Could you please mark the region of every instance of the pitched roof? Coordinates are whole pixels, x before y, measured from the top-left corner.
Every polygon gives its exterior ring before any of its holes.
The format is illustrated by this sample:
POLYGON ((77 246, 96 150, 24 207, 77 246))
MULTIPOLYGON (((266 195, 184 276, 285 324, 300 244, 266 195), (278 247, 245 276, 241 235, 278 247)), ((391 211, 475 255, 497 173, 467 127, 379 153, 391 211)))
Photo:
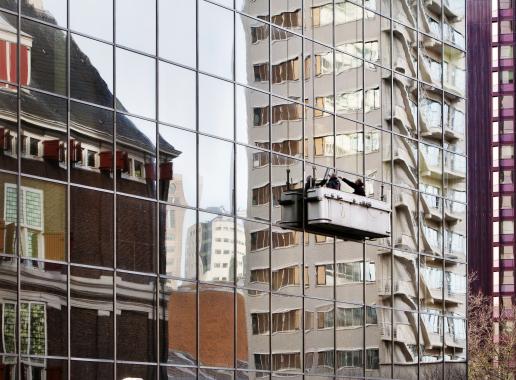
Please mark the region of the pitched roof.
MULTIPOLYGON (((27 36, 32 37, 30 87, 66 93, 66 34, 62 31, 37 22, 23 20, 22 25, 23 33, 27 36)), ((73 97, 109 107, 113 106, 114 97, 108 86, 98 71, 92 64, 89 58, 80 48, 72 37, 70 41, 70 61, 71 73, 70 92, 73 97)), ((22 91, 22 114, 26 123, 35 119, 47 121, 52 126, 56 127, 60 125, 64 128, 66 124, 67 107, 65 99, 34 91, 22 91)), ((72 117, 78 130, 82 127, 109 135, 113 134, 113 127, 106 117, 104 108, 87 107, 76 107, 72 117)), ((117 118, 117 133, 120 141, 130 141, 132 145, 148 151, 153 151, 155 147, 154 143, 138 129, 136 125, 125 115, 119 114, 117 118)), ((28 15, 55 24, 55 20, 48 12, 37 9, 31 4, 24 4, 24 13, 28 15)), ((0 97, 0 108, 4 110, 16 110, 16 94, 3 93, 0 97)), ((159 138, 160 152, 170 155, 174 157, 182 153, 177 150, 160 135, 159 138)), ((0 29, 5 28, 16 31, 15 26, 10 24, 8 18, 0 17, 0 29)), ((117 108, 125 112, 123 105, 117 100, 117 108)))

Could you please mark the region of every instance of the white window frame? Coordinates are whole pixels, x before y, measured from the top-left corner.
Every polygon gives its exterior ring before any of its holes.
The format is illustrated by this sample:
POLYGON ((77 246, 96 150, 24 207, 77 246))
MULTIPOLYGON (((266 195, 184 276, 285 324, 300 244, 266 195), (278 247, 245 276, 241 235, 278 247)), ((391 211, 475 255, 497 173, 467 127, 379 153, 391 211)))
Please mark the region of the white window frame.
MULTIPOLYGON (((44 195, 42 190, 25 186, 21 186, 20 196, 18 197, 17 186, 16 184, 6 183, 4 185, 4 220, 7 221, 7 192, 9 188, 14 189, 17 198, 16 202, 17 212, 19 211, 22 215, 18 218, 20 221, 20 239, 23 238, 25 243, 21 245, 21 248, 28 246, 29 242, 29 230, 37 231, 38 235, 38 254, 37 258, 45 258, 43 233, 44 231, 44 195), (38 194, 40 198, 40 211, 41 221, 40 226, 32 226, 27 224, 27 216, 26 212, 27 208, 25 204, 27 198, 26 193, 30 191, 38 194), (18 198, 23 202, 22 207, 19 207, 18 202, 18 198)), ((17 224, 18 220, 15 220, 14 223, 17 224)), ((32 257, 31 255, 26 257, 32 257)))

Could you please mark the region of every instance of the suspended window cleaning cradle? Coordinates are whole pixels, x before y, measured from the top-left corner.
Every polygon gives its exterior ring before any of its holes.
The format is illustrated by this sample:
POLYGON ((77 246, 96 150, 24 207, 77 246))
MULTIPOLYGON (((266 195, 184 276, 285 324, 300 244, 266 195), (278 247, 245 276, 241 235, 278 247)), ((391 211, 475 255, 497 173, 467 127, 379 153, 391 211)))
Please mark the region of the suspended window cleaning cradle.
POLYGON ((290 189, 289 170, 287 170, 287 190, 281 194, 279 202, 281 209, 281 220, 279 224, 285 228, 300 229, 304 227, 307 232, 328 235, 335 235, 339 238, 357 240, 383 238, 391 236, 390 221, 391 207, 385 202, 330 188, 316 185, 315 181, 304 189, 290 189))

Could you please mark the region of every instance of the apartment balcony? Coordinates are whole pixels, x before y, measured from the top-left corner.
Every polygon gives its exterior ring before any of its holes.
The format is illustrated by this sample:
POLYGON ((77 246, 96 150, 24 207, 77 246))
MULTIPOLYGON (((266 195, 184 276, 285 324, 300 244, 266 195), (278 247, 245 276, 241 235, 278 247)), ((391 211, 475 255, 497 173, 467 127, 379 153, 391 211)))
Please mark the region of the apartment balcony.
POLYGON ((455 22, 457 22, 463 19, 464 14, 465 10, 461 11, 460 9, 454 8, 452 7, 453 3, 453 0, 452 1, 448 0, 443 0, 443 12, 447 17, 455 22))
MULTIPOLYGON (((499 67, 502 68, 510 68, 514 67, 514 59, 510 58, 506 59, 499 59, 498 64, 499 67)), ((513 87, 512 83, 511 85, 510 83, 511 87, 513 87)))
POLYGON ((503 284, 499 286, 500 293, 503 294, 508 294, 506 295, 512 294, 510 295, 514 294, 515 288, 514 284, 503 284))
MULTIPOLYGON (((442 87, 441 80, 442 73, 440 69, 433 68, 430 62, 427 61, 431 60, 425 56, 421 56, 419 60, 419 67, 421 79, 430 84, 436 87, 442 87)), ((425 49, 423 46, 422 50, 433 50, 428 47, 425 49)))
MULTIPOLYGON (((514 134, 502 134, 498 136, 498 141, 502 143, 513 143, 514 141, 514 134)), ((495 142, 497 141, 492 141, 495 142)))
POLYGON ((441 14, 442 10, 442 4, 441 0, 423 0, 422 4, 425 8, 433 13, 437 14, 441 14))
POLYGON ((498 9, 498 13, 497 15, 493 15, 494 17, 505 18, 512 18, 513 14, 514 13, 512 8, 508 8, 510 9, 498 9))
POLYGON ((441 333, 434 330, 429 330, 427 324, 423 319, 421 325, 422 334, 424 342, 425 347, 430 348, 434 347, 438 348, 443 346, 443 337, 441 333))
POLYGON ((392 328, 392 324, 387 322, 382 322, 384 323, 379 323, 378 326, 380 334, 379 334, 381 339, 384 340, 391 341, 395 333, 392 328))
POLYGON ((465 131, 463 127, 455 126, 449 123, 446 123, 445 126, 444 130, 444 134, 445 138, 449 141, 454 141, 459 140, 464 138, 465 131))
POLYGON ((512 108, 504 108, 500 110, 499 109, 500 115, 500 117, 505 118, 509 118, 514 116, 514 109, 512 108))
POLYGON ((393 325, 387 322, 383 322, 378 325, 379 326, 380 336, 382 340, 389 341, 393 340, 396 342, 413 345, 417 344, 416 333, 417 329, 409 323, 396 323, 393 325))
POLYGON ((462 348, 464 349, 466 346, 466 341, 465 337, 461 337, 454 334, 446 333, 445 336, 445 342, 447 347, 462 348))
POLYGON ((393 32, 394 38, 400 41, 403 50, 405 54, 404 60, 402 57, 397 57, 396 61, 393 64, 395 70, 405 73, 411 76, 415 76, 416 72, 416 67, 414 62, 412 59, 411 48, 412 50, 411 42, 416 40, 416 33, 398 24, 394 23, 393 26, 393 32), (407 67, 411 73, 411 74, 405 72, 407 67))
POLYGON ((445 220, 450 224, 455 224, 460 221, 462 221, 465 216, 466 210, 466 206, 460 203, 453 203, 449 201, 446 201, 445 214, 445 220))
POLYGON ((389 296, 392 294, 401 294, 406 295, 410 297, 416 297, 416 291, 414 287, 414 282, 406 280, 397 280, 393 282, 389 279, 386 280, 382 280, 378 281, 377 293, 381 296, 389 296))
POLYGON ((514 84, 512 83, 506 83, 502 84, 498 84, 498 89, 495 91, 492 92, 496 93, 512 93, 514 90, 514 84))
POLYGON ((400 234, 402 235, 398 236, 394 244, 394 247, 399 250, 412 251, 416 250, 417 248, 416 240, 413 236, 406 234, 400 234))
POLYGON ((440 256, 442 252, 442 233, 435 230, 431 229, 424 224, 423 223, 420 230, 421 242, 423 243, 424 251, 436 255, 440 256))
POLYGON ((420 117, 420 132, 423 137, 437 140, 441 139, 443 133, 440 120, 437 124, 432 122, 428 122, 428 118, 425 113, 420 107, 419 113, 420 117))
POLYGON ((413 115, 409 112, 407 110, 404 106, 399 105, 395 105, 393 112, 393 117, 394 121, 399 121, 396 124, 401 130, 402 133, 408 136, 416 136, 417 131, 416 122, 413 115))
POLYGON ((465 170, 465 158, 461 157, 463 161, 453 158, 445 158, 445 166, 444 170, 448 181, 456 180, 460 181, 465 179, 466 175, 465 170))
POLYGON ((442 287, 440 288, 427 288, 431 297, 435 301, 439 301, 448 305, 453 306, 457 306, 464 303, 464 295, 458 294, 451 292, 447 289, 445 289, 443 297, 443 291, 442 287))
POLYGON ((493 191, 496 192, 511 192, 515 191, 515 189, 514 184, 510 183, 508 184, 500 184, 499 187, 498 191, 493 191))
POLYGON ((427 194, 422 194, 421 199, 422 210, 424 214, 425 219, 430 220, 437 222, 442 222, 442 201, 439 197, 427 194))
POLYGON ((514 35, 512 34, 500 34, 499 37, 499 42, 502 43, 512 43, 514 40, 514 35))
POLYGON ((514 159, 502 159, 498 161, 498 165, 502 168, 510 168, 514 167, 514 159))
POLYGON ((499 216, 503 218, 510 218, 514 217, 514 209, 499 209, 500 213, 499 216))
POLYGON ((510 269, 510 270, 514 269, 514 265, 515 261, 514 259, 503 259, 499 261, 499 267, 503 268, 505 270, 510 269))
POLYGON ((429 154, 425 154, 422 149, 420 151, 420 175, 423 176, 434 178, 437 180, 440 180, 442 176, 441 158, 440 155, 437 157, 433 157, 429 154))

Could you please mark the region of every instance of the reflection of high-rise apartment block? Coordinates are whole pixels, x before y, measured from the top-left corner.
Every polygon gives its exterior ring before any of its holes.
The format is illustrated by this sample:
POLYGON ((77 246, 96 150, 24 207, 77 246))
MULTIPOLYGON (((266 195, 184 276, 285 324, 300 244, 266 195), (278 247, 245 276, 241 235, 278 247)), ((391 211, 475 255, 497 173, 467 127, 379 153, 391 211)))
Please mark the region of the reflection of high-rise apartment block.
MULTIPOLYGON (((380 2, 368 1, 365 10, 350 2, 305 2, 304 9, 295 1, 286 6, 271 4, 270 14, 272 26, 241 17, 247 38, 247 81, 258 89, 271 80, 272 103, 258 91, 246 91, 248 145, 272 150, 272 154, 248 149, 249 182, 248 213, 253 218, 267 220, 270 211, 272 224, 281 220, 279 197, 286 188, 287 170, 293 186, 301 186, 306 175, 323 175, 327 167, 334 168, 347 177, 365 177, 367 196, 388 202, 393 208, 393 237, 364 244, 272 227, 272 231, 258 223, 250 223, 246 233, 248 244, 246 284, 252 288, 270 282, 273 291, 286 294, 271 297, 272 358, 265 354, 270 341, 263 336, 268 332, 267 294, 256 291, 247 300, 253 332, 249 340, 250 361, 258 369, 297 368, 303 360, 308 371, 325 373, 324 367, 337 366, 337 374, 362 375, 362 367, 369 376, 389 376, 389 367, 394 364, 395 377, 417 378, 418 362, 426 362, 421 371, 427 375, 440 372, 443 356, 455 361, 465 358, 465 290, 466 286, 465 205, 465 108, 464 19, 464 6, 458 3, 439 7, 394 1, 391 8, 380 2), (300 32, 323 43, 300 39, 300 32), (305 342, 304 358, 299 356, 301 340, 305 342), (395 22, 381 16, 391 10, 395 22), (304 310, 296 296, 305 294, 304 310), (274 336, 281 332, 289 336, 288 341, 274 336), (303 339, 301 316, 303 312, 305 322, 303 339), (335 347, 332 328, 337 329, 335 347), (420 34, 414 30, 418 18, 420 34), (335 44, 335 52, 326 45, 335 44), (306 160, 303 173, 302 158, 306 160)), ((267 12, 266 0, 249 3, 245 12, 259 18, 267 12)))

